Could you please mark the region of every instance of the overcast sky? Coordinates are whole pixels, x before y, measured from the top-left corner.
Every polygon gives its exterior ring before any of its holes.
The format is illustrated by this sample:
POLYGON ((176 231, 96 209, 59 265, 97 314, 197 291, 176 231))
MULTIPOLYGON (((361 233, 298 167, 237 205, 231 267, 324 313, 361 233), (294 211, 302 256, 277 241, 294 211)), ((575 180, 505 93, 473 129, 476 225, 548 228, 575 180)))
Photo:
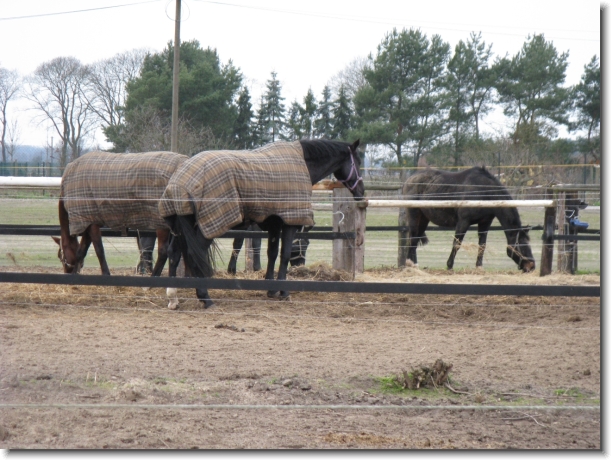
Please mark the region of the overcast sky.
MULTIPOLYGON (((311 0, 307 1, 277 0, 183 0, 182 40, 197 39, 202 46, 216 48, 223 63, 231 60, 240 69, 252 94, 254 105, 272 71, 276 71, 287 105, 295 99, 301 101, 310 86, 318 99, 325 84, 355 58, 374 53, 385 34, 394 28, 419 28, 429 36, 437 33, 454 48, 458 41, 467 39, 471 31, 481 32, 485 42, 492 44, 495 56, 515 55, 531 33, 543 33, 546 39, 553 42, 558 52, 570 52, 566 85, 578 84, 584 67, 594 55, 600 56, 600 2, 591 0, 564 1, 554 0, 518 0, 499 2, 488 0, 438 0, 434 1, 390 0, 311 0)), ((19 71, 23 76, 31 73, 40 64, 60 56, 73 56, 85 63, 91 63, 130 49, 145 47, 155 52, 162 50, 174 36, 174 0, 141 1, 137 0, 0 0, 0 66, 19 71)), ((46 124, 37 128, 30 122, 31 114, 23 109, 23 104, 14 104, 21 130, 21 144, 44 145, 47 138, 46 124)))

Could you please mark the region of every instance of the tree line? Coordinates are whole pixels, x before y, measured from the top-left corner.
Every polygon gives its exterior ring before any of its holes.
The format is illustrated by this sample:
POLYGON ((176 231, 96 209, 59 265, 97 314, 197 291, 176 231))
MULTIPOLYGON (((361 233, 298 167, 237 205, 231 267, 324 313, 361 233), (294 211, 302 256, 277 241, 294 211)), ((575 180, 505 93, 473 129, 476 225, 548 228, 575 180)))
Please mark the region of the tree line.
MULTIPOLYGON (((497 57, 479 33, 471 33, 468 39, 460 41, 453 49, 438 35, 428 36, 417 29, 394 29, 385 35, 373 54, 353 61, 327 84, 318 96, 310 88, 302 99, 286 103, 277 73, 273 71, 255 105, 240 69, 231 60, 224 64, 214 49, 202 47, 195 39, 180 45, 179 151, 189 155, 208 149, 250 149, 273 141, 312 138, 351 140, 360 138, 371 163, 386 166, 418 166, 426 162, 432 165, 496 164, 502 155, 505 164, 568 163, 577 152, 588 162, 599 162, 601 156, 600 137, 600 62, 596 55, 585 65, 580 83, 570 87, 564 86, 569 54, 558 51, 542 34, 529 35, 516 55, 497 57), (502 110, 509 128, 492 133, 482 130, 483 119, 494 110, 502 110), (578 135, 575 139, 558 137, 560 127, 578 135)), ((32 74, 21 78, 16 72, 0 67, 0 139, 3 163, 10 157, 19 141, 19 124, 6 116, 8 103, 20 97, 28 100, 40 120, 49 122, 57 136, 57 159, 62 167, 91 147, 93 131, 101 127, 114 152, 170 150, 173 46, 170 42, 163 51, 155 53, 140 49, 120 53, 108 59, 87 65, 72 57, 59 57, 40 65, 32 74)))

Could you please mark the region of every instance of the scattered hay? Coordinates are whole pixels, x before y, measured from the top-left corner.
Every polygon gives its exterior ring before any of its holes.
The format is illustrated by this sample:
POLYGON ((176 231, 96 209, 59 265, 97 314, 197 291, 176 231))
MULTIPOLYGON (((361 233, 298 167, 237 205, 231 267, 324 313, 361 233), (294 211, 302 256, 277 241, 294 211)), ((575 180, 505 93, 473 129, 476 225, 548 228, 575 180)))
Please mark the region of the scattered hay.
POLYGON ((307 266, 294 266, 289 269, 288 274, 291 278, 311 280, 322 281, 352 281, 354 277, 350 273, 340 270, 336 270, 332 268, 325 262, 317 262, 307 266))
POLYGON ((395 377, 395 382, 404 389, 408 389, 413 390, 423 388, 427 388, 434 389, 449 383, 449 373, 454 365, 444 363, 441 359, 437 359, 432 367, 422 366, 413 369, 409 372, 404 370, 395 377))
POLYGON ((221 329, 228 329, 232 331, 239 332, 245 332, 245 330, 244 328, 240 329, 234 325, 229 325, 225 323, 220 323, 215 325, 215 328, 221 329))

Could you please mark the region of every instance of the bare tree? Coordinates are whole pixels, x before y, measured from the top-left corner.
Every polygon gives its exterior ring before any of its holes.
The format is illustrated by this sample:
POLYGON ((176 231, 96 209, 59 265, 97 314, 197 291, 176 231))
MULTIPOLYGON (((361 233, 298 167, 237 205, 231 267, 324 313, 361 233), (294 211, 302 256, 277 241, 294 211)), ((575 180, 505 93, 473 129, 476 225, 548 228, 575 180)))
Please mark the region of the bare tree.
POLYGON ((358 90, 367 84, 367 82, 364 76, 364 71, 370 64, 368 57, 359 57, 354 59, 341 71, 331 78, 328 84, 334 94, 338 94, 341 86, 343 85, 348 96, 351 101, 358 90))
POLYGON ((92 131, 94 122, 93 114, 85 94, 85 86, 88 76, 88 68, 77 59, 73 57, 58 57, 39 66, 32 75, 27 78, 25 97, 34 104, 35 110, 40 111, 42 120, 49 120, 59 137, 61 145, 60 166, 64 166, 70 161, 79 157, 83 149, 84 141, 92 131))
POLYGON ((18 72, 0 67, 0 130, 0 140, 2 155, 2 161, 7 162, 7 154, 6 137, 9 126, 7 118, 7 107, 9 102, 18 92, 20 88, 18 72))
MULTIPOLYGON (((18 147, 21 133, 16 118, 10 122, 6 128, 7 141, 4 145, 6 149, 7 158, 9 158, 11 163, 15 160, 14 156, 18 147)), ((7 162, 6 161, 3 156, 3 161, 7 162)))
POLYGON ((143 48, 119 53, 108 59, 99 61, 89 66, 88 81, 88 97, 91 109, 99 118, 103 126, 116 126, 124 123, 124 115, 123 110, 126 98, 126 86, 128 82, 138 76, 145 58, 149 52, 143 48))
MULTIPOLYGON (((171 123, 167 116, 163 116, 159 111, 149 106, 145 106, 130 112, 124 131, 123 139, 126 143, 126 151, 135 152, 170 151, 170 145, 171 123)), ((217 150, 226 146, 220 138, 215 137, 211 128, 206 126, 202 127, 197 127, 184 117, 180 117, 178 125, 178 135, 180 139, 179 153, 190 155, 206 150, 217 150)))

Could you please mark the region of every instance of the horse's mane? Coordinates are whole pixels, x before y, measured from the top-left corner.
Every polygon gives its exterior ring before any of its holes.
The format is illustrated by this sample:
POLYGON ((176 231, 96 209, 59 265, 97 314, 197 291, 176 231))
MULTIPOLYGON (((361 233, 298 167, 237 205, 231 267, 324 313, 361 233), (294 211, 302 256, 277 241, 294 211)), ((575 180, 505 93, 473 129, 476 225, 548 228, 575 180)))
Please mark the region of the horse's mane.
POLYGON ((339 152, 344 150, 348 153, 349 152, 348 147, 351 145, 347 142, 334 140, 318 139, 316 140, 300 140, 305 156, 307 155, 311 158, 315 157, 318 158, 328 158, 336 156, 339 152))

